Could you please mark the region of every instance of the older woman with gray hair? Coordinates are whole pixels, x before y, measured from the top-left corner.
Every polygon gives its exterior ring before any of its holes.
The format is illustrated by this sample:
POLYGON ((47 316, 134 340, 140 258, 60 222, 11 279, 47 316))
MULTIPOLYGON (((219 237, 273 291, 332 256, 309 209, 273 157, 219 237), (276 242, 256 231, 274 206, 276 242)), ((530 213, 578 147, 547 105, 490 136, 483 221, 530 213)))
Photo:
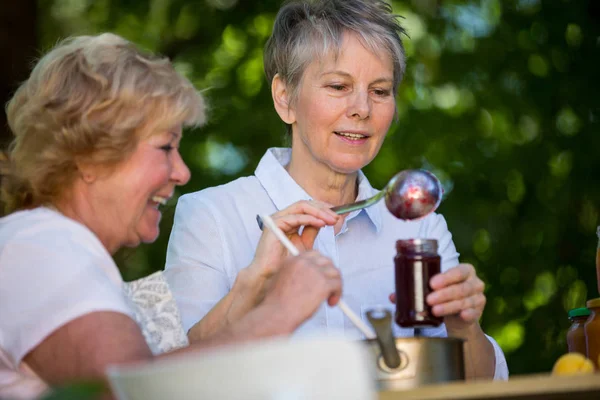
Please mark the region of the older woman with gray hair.
MULTIPOLYGON (((203 99, 188 80, 178 74, 168 60, 140 52, 135 46, 114 34, 71 38, 59 44, 39 61, 27 81, 18 89, 7 108, 9 125, 15 137, 3 169, 2 199, 8 215, 0 219, 0 398, 33 398, 53 386, 81 380, 103 379, 107 365, 143 361, 207 347, 291 333, 325 301, 335 305, 341 293, 340 276, 330 260, 313 251, 282 261, 282 267, 272 263, 284 250, 272 233, 263 233, 256 256, 239 275, 235 287, 239 297, 255 298, 255 276, 271 267, 281 270, 268 293, 262 293, 260 305, 242 303, 244 317, 227 326, 219 335, 189 344, 181 326, 177 307, 161 274, 126 286, 111 256, 120 248, 154 241, 159 233, 160 209, 174 193, 175 188, 188 182, 190 174, 178 151, 183 126, 200 126, 206 117, 203 99), (152 296, 141 302, 134 295, 144 283, 152 296)), ((324 226, 331 218, 325 211, 312 214, 292 215, 278 221, 278 227, 290 232, 302 225, 324 226)))
MULTIPOLYGON (((185 195, 179 199, 168 249, 165 273, 181 311, 183 323, 189 337, 201 337, 212 334, 242 315, 214 305, 233 296, 231 290, 238 274, 254 255, 261 234, 255 215, 271 214, 276 221, 289 215, 315 211, 366 199, 377 193, 361 170, 376 157, 396 113, 396 92, 405 71, 405 57, 401 37, 404 32, 389 4, 380 0, 294 0, 284 4, 278 14, 264 53, 265 72, 270 83, 275 110, 286 125, 292 148, 271 148, 266 152, 252 176, 239 179, 225 185, 185 195)), ((288 234, 298 247, 317 249, 332 258, 342 273, 346 304, 364 316, 366 309, 391 305, 387 296, 394 291, 393 261, 396 240, 421 237, 438 240, 443 272, 432 278, 430 284, 434 291, 427 299, 435 315, 444 318, 444 325, 422 330, 426 336, 456 336, 466 339, 466 372, 468 378, 508 378, 508 370, 503 353, 495 341, 484 334, 478 322, 485 305, 484 286, 472 265, 459 263, 458 255, 443 217, 435 213, 419 221, 402 221, 395 218, 380 204, 336 218, 335 223, 322 228, 304 227, 288 234)), ((321 307, 316 314, 297 330, 298 335, 317 332, 336 333, 359 339, 363 336, 338 309, 321 307)), ((394 326, 396 336, 413 336, 414 329, 394 326)), ((263 275, 265 288, 273 269, 263 275)))

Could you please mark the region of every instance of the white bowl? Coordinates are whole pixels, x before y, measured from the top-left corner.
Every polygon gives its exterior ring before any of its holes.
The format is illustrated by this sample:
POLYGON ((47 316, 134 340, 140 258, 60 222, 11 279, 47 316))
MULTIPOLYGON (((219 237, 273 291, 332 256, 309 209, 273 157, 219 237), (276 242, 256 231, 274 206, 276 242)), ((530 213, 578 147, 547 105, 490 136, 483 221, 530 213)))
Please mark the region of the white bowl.
POLYGON ((371 400, 376 398, 369 354, 361 343, 338 339, 325 338, 295 339, 281 338, 179 355, 150 363, 126 366, 110 366, 107 372, 113 391, 120 400, 186 400, 190 399, 249 400, 259 399, 280 400, 371 400))

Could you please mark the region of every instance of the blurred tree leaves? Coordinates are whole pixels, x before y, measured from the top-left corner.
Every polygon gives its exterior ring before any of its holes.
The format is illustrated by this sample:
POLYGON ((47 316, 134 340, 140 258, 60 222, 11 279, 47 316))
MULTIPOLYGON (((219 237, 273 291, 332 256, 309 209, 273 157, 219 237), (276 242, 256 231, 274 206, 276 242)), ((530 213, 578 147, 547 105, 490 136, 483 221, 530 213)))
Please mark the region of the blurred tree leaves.
MULTIPOLYGON (((594 267, 600 193, 599 118, 600 5, 593 0, 429 0, 393 1, 394 10, 403 16, 410 39, 405 39, 408 57, 407 73, 398 93, 399 119, 393 126, 377 159, 365 169, 375 186, 381 187, 399 169, 420 167, 430 169, 442 179, 447 195, 439 210, 445 215, 463 261, 472 262, 486 282, 488 303, 482 323, 504 348, 512 374, 549 371, 555 359, 566 350, 567 309, 583 305, 586 298, 597 297, 594 267)), ((40 0, 39 5, 39 45, 43 50, 68 35, 113 31, 153 51, 163 53, 205 93, 210 105, 210 122, 202 130, 187 133, 181 145, 183 156, 192 170, 192 180, 178 194, 220 184, 251 173, 267 147, 282 145, 284 127, 273 110, 269 88, 262 71, 262 49, 280 2, 273 0, 251 1, 223 0, 40 0)), ((162 269, 175 202, 164 213, 161 236, 156 243, 120 253, 117 257, 128 280, 162 269)))

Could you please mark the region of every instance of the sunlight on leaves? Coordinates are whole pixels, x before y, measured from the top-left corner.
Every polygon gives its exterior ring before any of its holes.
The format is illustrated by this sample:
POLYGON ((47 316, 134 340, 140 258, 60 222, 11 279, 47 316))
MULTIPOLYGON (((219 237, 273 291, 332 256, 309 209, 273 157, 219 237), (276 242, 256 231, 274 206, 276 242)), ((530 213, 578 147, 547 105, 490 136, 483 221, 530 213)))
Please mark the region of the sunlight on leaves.
POLYGON ((259 48, 254 51, 254 55, 238 68, 237 73, 241 91, 248 97, 253 97, 258 94, 262 86, 264 80, 263 71, 263 63, 262 52, 259 48))
POLYGON ((500 21, 502 10, 502 6, 500 0, 482 0, 475 2, 470 2, 467 4, 451 4, 442 6, 442 14, 452 19, 457 25, 461 27, 463 31, 467 32, 473 37, 479 38, 488 36, 493 32, 500 21))
POLYGON ((82 15, 90 4, 90 0, 55 0, 52 6, 51 11, 53 17, 59 20, 73 19, 74 18, 81 17, 82 15))
POLYGON ((434 78, 433 71, 429 68, 427 64, 421 63, 416 63, 411 70, 412 72, 413 78, 416 83, 423 84, 427 84, 431 82, 434 78))
POLYGON ((547 271, 536 276, 533 289, 526 293, 523 300, 523 304, 527 310, 531 311, 539 307, 546 305, 554 295, 557 289, 556 281, 554 276, 551 272, 547 271))
POLYGON ((571 284, 578 277, 578 273, 577 269, 570 265, 565 265, 567 266, 562 266, 558 268, 556 274, 557 282, 559 287, 565 287, 571 284))
POLYGON ((229 69, 245 54, 247 46, 246 39, 246 34, 242 31, 230 25, 225 28, 223 32, 221 45, 215 52, 213 56, 214 62, 217 67, 229 69))
POLYGON ((492 300, 492 307, 497 314, 504 314, 507 308, 507 304, 505 300, 501 297, 497 297, 492 300))
POLYGON ((541 77, 547 77, 549 70, 549 65, 546 59, 542 55, 538 54, 534 54, 529 57, 528 62, 528 67, 530 72, 534 75, 541 77))
POLYGON ((569 151, 563 151, 553 156, 549 161, 550 172, 554 176, 558 178, 566 178, 570 174, 572 167, 572 153, 569 151))
POLYGON ((410 102, 414 108, 421 110, 431 109, 433 102, 430 89, 426 87, 415 82, 414 87, 406 87, 404 93, 406 100, 410 102))
POLYGON ((446 85, 433 89, 433 101, 435 105, 439 108, 444 109, 449 109, 457 105, 459 100, 459 92, 455 85, 451 84, 446 84, 446 85))
POLYGON ((431 59, 439 59, 441 52, 441 45, 437 37, 431 34, 427 34, 419 41, 418 48, 419 53, 425 57, 431 59))
POLYGON ((406 10, 398 11, 398 13, 404 17, 402 24, 410 38, 410 41, 416 42, 424 36, 427 32, 427 28, 424 21, 419 15, 415 14, 410 11, 406 10))
POLYGON ((484 261, 488 259, 490 255, 491 239, 490 235, 488 231, 484 229, 481 229, 477 231, 473 240, 473 250, 475 254, 479 259, 484 261))
POLYGON ((150 4, 150 9, 149 14, 146 20, 146 27, 144 41, 146 42, 150 40, 154 43, 158 42, 162 36, 168 25, 169 21, 168 22, 169 11, 171 4, 171 0, 152 0, 150 4))
POLYGON ((206 141, 206 157, 208 166, 212 169, 226 175, 232 175, 241 171, 246 165, 248 160, 244 153, 242 152, 231 143, 220 143, 210 138, 206 141))
POLYGON ((578 47, 580 44, 583 38, 582 32, 580 27, 576 24, 568 24, 565 34, 565 38, 568 44, 573 47, 578 47))
POLYGON ((513 203, 517 204, 521 202, 526 192, 526 188, 524 182, 522 174, 517 170, 510 170, 506 179, 507 193, 508 199, 513 203))
POLYGON ((583 230, 590 232, 595 232, 597 227, 598 219, 598 210, 595 203, 590 199, 588 197, 584 197, 581 201, 581 208, 579 212, 579 223, 583 230))
POLYGON ((505 353, 510 353, 518 349, 523 344, 525 337, 525 330, 522 323, 517 321, 512 321, 498 329, 491 329, 490 334, 497 342, 505 353))
POLYGON ((556 120, 556 125, 558 129, 563 135, 568 136, 572 136, 577 134, 581 128, 581 123, 579 117, 575 113, 570 107, 564 107, 559 113, 556 120))
POLYGON ((175 37, 182 39, 188 39, 192 38, 197 31, 199 26, 200 21, 195 13, 194 8, 191 4, 185 4, 181 9, 175 23, 174 29, 174 33, 175 37))
POLYGON ((520 118, 518 126, 518 136, 516 136, 516 142, 519 144, 523 144, 528 143, 534 140, 538 137, 540 129, 540 124, 537 119, 531 116, 525 115, 520 118))
POLYGON ((483 137, 488 137, 492 136, 493 132, 494 122, 491 113, 487 110, 482 108, 480 111, 479 117, 477 121, 476 125, 483 137))
POLYGON ((508 93, 511 93, 517 95, 521 94, 523 90, 524 85, 523 81, 518 74, 514 71, 506 71, 502 76, 501 81, 502 85, 508 93))
POLYGON ((262 39, 268 38, 271 33, 272 28, 274 21, 273 16, 264 14, 261 14, 255 17, 250 28, 250 32, 256 36, 262 39))
POLYGON ((564 292, 562 300, 563 306, 565 311, 571 310, 571 309, 585 306, 585 304, 587 297, 587 288, 586 283, 581 280, 577 280, 571 284, 566 292, 564 292))
POLYGON ((206 0, 208 4, 209 4, 215 8, 222 10, 226 10, 230 9, 236 5, 238 1, 239 0, 206 0))
POLYGON ((522 13, 525 14, 530 14, 537 13, 541 8, 541 0, 518 0, 517 2, 516 9, 522 13))

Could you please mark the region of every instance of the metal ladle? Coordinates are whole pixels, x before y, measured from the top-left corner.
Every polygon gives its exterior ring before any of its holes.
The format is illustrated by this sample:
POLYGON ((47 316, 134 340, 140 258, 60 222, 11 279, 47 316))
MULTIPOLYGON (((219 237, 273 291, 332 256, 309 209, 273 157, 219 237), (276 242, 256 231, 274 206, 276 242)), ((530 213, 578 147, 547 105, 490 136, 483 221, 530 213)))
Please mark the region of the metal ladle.
POLYGON ((372 206, 380 200, 385 197, 386 205, 389 211, 398 218, 404 220, 413 220, 425 217, 436 209, 439 205, 442 199, 443 191, 442 185, 435 175, 428 171, 427 170, 404 170, 395 175, 381 191, 377 194, 368 199, 349 204, 333 207, 332 210, 338 214, 342 214, 372 206))
MULTIPOLYGON (((419 169, 420 170, 404 170, 395 175, 381 191, 374 196, 364 200, 330 208, 338 214, 343 214, 372 206, 385 197, 386 205, 389 211, 398 218, 404 220, 414 220, 425 217, 437 209, 442 199, 443 189, 441 184, 437 177, 428 171, 419 169)), ((263 230, 263 223, 257 214, 257 222, 260 229, 263 230)))

